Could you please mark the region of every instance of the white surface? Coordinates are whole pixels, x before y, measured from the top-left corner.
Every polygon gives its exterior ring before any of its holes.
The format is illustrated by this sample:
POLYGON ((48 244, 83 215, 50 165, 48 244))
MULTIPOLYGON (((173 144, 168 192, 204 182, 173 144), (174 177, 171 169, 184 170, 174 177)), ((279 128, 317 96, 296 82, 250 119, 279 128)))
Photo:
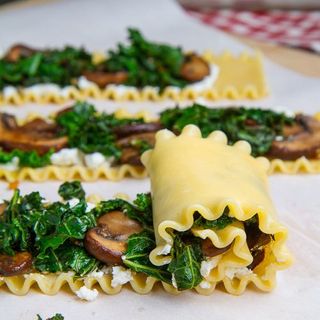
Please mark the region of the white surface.
MULTIPOLYGON (((198 295, 192 292, 187 292, 177 296, 171 296, 159 289, 148 295, 140 296, 126 289, 120 295, 108 296, 101 294, 94 302, 83 302, 69 292, 62 292, 54 297, 43 295, 35 291, 24 297, 16 297, 0 289, 0 319, 34 319, 37 312, 44 317, 59 312, 63 314, 66 320, 99 319, 186 319, 289 319, 318 319, 320 310, 320 209, 320 175, 313 176, 276 176, 271 178, 271 192, 279 212, 280 218, 290 229, 289 246, 295 257, 295 264, 288 270, 279 273, 277 289, 266 295, 251 288, 243 296, 235 297, 218 290, 208 297, 198 295)), ((2 50, 15 42, 20 41, 38 46, 62 46, 66 43, 83 45, 92 50, 113 47, 117 41, 126 39, 126 26, 138 26, 149 38, 183 45, 187 49, 195 49, 202 50, 208 48, 218 52, 228 49, 234 52, 241 52, 245 47, 219 32, 198 24, 186 15, 172 2, 168 0, 157 1, 143 0, 130 1, 80 0, 54 1, 13 11, 6 9, 0 12, 0 37, 2 50)), ((319 79, 306 78, 269 62, 265 62, 265 67, 272 93, 270 97, 262 101, 250 102, 251 105, 284 106, 292 110, 303 110, 310 113, 320 110, 320 100, 319 79)), ((148 180, 136 181, 128 179, 117 183, 102 181, 85 184, 86 193, 97 193, 106 198, 111 197, 118 192, 128 193, 132 198, 136 193, 150 190, 148 180)), ((154 112, 175 104, 171 103, 120 103, 97 101, 99 108, 112 111, 117 108, 126 106, 131 111, 142 109, 150 109, 154 112)), ((60 182, 49 182, 44 184, 23 183, 19 186, 24 193, 39 190, 50 200, 57 199, 56 191, 60 182)), ((38 110, 45 115, 57 109, 56 105, 46 108, 30 104, 25 108, 5 107, 5 110, 24 116, 28 111, 38 110)), ((7 183, 0 182, 0 198, 8 198, 12 192, 7 190, 7 183)), ((226 106, 234 102, 223 102, 226 106)))

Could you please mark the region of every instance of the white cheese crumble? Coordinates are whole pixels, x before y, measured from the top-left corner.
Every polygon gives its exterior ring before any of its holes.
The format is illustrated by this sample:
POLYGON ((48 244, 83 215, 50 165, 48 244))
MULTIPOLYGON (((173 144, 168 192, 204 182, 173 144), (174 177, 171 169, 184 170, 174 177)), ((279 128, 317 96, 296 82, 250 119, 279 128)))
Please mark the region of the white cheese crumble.
POLYGON ((37 96, 41 96, 47 94, 55 94, 59 95, 61 91, 61 89, 58 85, 49 83, 47 84, 38 84, 28 87, 24 89, 24 92, 28 94, 29 93, 33 94, 37 96))
MULTIPOLYGON (((55 84, 49 83, 47 84, 37 84, 23 89, 23 92, 27 94, 32 94, 38 96, 42 96, 46 94, 55 94, 67 97, 72 89, 75 87, 71 86, 66 86, 62 88, 55 84)), ((167 87, 179 93, 182 89, 191 89, 198 92, 208 89, 212 88, 214 83, 218 77, 219 71, 219 67, 211 63, 210 68, 210 74, 202 80, 188 85, 181 89, 179 87, 171 86, 167 87)), ((105 87, 105 89, 111 89, 115 91, 118 95, 122 95, 128 93, 135 93, 140 92, 138 88, 131 86, 110 84, 105 87)), ((82 76, 78 78, 77 84, 80 89, 85 89, 92 88, 97 86, 93 81, 89 81, 86 77, 82 76)), ((3 89, 3 95, 7 98, 9 98, 17 93, 18 91, 14 86, 8 86, 3 89)), ((143 89, 147 91, 159 92, 159 88, 151 86, 145 86, 143 89)))
POLYGON ((14 157, 11 161, 3 164, 0 164, 0 168, 10 171, 15 171, 19 169, 19 159, 18 157, 14 157))
POLYGON ((80 202, 79 199, 75 198, 73 198, 67 201, 68 205, 69 203, 70 208, 73 208, 74 207, 80 202))
POLYGON ((79 298, 83 300, 90 301, 92 301, 96 299, 98 295, 98 291, 95 289, 92 290, 86 287, 87 286, 82 286, 79 290, 75 292, 78 297, 79 298))
POLYGON ((16 95, 18 91, 15 87, 11 86, 6 86, 5 88, 4 86, 3 92, 3 96, 6 98, 10 98, 10 97, 15 95, 15 93, 16 95))
POLYGON ((174 288, 178 289, 176 280, 174 274, 172 274, 172 280, 171 281, 174 288))
POLYGON ((210 282, 209 282, 205 280, 204 280, 199 284, 200 288, 205 289, 210 289, 211 287, 211 286, 210 282))
MULTIPOLYGON (((179 93, 182 89, 191 89, 197 92, 212 88, 214 83, 218 77, 219 71, 219 66, 212 64, 210 66, 210 74, 202 80, 188 85, 181 89, 179 87, 171 86, 166 87, 179 93)), ((122 95, 128 93, 135 93, 139 91, 139 89, 133 86, 119 85, 111 84, 106 86, 106 89, 111 89, 115 91, 118 95, 122 95)), ((95 83, 88 80, 83 76, 78 79, 78 84, 79 88, 84 89, 96 86, 95 83)), ((158 94, 159 90, 159 87, 151 86, 145 86, 142 90, 148 91, 152 91, 158 94)))
POLYGON ((225 274, 228 278, 232 280, 235 277, 239 278, 252 274, 252 270, 251 270, 246 267, 229 267, 225 269, 225 274))
POLYGON ((96 207, 96 205, 92 203, 88 202, 85 204, 87 204, 86 209, 86 211, 84 212, 88 213, 89 212, 96 207))
POLYGON ((98 86, 93 82, 89 81, 86 77, 82 76, 80 78, 79 76, 78 82, 78 84, 77 82, 79 88, 81 89, 85 89, 93 87, 94 87, 98 86))
POLYGON ((106 266, 106 265, 102 267, 100 271, 104 273, 105 274, 111 274, 112 272, 112 268, 110 266, 106 266))
POLYGON ((168 255, 171 251, 172 246, 169 244, 167 244, 163 246, 161 250, 156 254, 159 256, 164 255, 168 255))
POLYGON ((99 270, 100 271, 94 270, 96 271, 93 271, 86 276, 91 277, 97 279, 101 279, 103 277, 104 273, 103 271, 99 270))
POLYGON ((208 277, 212 269, 213 269, 217 266, 219 261, 220 261, 221 257, 222 256, 215 256, 217 257, 213 257, 209 260, 205 260, 201 262, 201 265, 200 272, 203 277, 206 278, 208 277))
POLYGON ((276 136, 275 139, 275 141, 283 141, 284 139, 284 137, 282 136, 276 136))
POLYGON ((111 282, 111 286, 114 288, 120 285, 122 285, 132 280, 132 275, 130 270, 125 270, 124 268, 117 266, 113 267, 112 268, 112 274, 113 278, 111 282))
POLYGON ((62 166, 70 166, 80 164, 81 162, 80 154, 78 149, 76 148, 65 148, 51 155, 50 160, 53 165, 62 166))
POLYGON ((106 157, 102 154, 98 152, 95 152, 91 154, 86 154, 84 157, 84 161, 87 167, 93 169, 94 169, 102 165, 103 164, 107 163, 106 161, 106 157))
POLYGON ((0 198, 0 204, 3 204, 4 202, 4 200, 0 198))

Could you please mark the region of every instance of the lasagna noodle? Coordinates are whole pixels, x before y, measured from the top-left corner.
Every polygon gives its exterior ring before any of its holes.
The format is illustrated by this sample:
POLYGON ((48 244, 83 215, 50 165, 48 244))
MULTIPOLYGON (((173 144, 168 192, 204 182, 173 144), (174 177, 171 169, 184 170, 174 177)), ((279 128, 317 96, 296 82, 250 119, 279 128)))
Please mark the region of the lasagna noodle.
POLYGON ((0 93, 0 104, 11 104, 20 105, 26 103, 33 102, 42 104, 53 103, 60 104, 70 100, 84 100, 89 98, 100 99, 109 99, 119 101, 126 101, 130 100, 137 101, 144 101, 149 100, 156 101, 169 99, 174 101, 193 100, 200 97, 212 100, 227 99, 258 99, 266 96, 268 92, 262 64, 261 53, 256 53, 252 54, 244 53, 238 56, 233 55, 229 52, 219 55, 215 55, 210 52, 205 52, 202 57, 209 63, 219 66, 219 76, 212 88, 204 90, 200 92, 190 88, 180 90, 168 87, 161 93, 151 87, 146 87, 140 90, 139 89, 131 88, 121 93, 114 84, 102 89, 95 85, 82 89, 74 86, 69 86, 59 91, 40 93, 31 92, 28 90, 21 89, 11 93, 5 94, 5 92, 0 93))
MULTIPOLYGON (((3 179, 9 182, 20 180, 29 180, 39 182, 51 179, 61 180, 62 181, 76 179, 80 179, 83 181, 95 181, 100 178, 102 178, 113 181, 118 181, 129 176, 135 178, 145 178, 147 175, 145 168, 126 164, 113 167, 102 166, 95 169, 91 169, 81 165, 73 166, 69 167, 65 166, 56 166, 52 165, 41 168, 32 168, 28 167, 15 170, 10 170, 0 167, 0 179, 3 179)), ((320 173, 320 160, 313 160, 302 157, 293 161, 277 159, 270 160, 270 166, 268 170, 268 175, 280 173, 289 174, 310 173, 311 174, 320 173)), ((143 110, 136 113, 131 113, 122 108, 115 111, 115 116, 120 119, 127 118, 143 118, 146 122, 157 121, 158 119, 150 114, 148 111, 143 110)), ((29 113, 26 118, 17 120, 20 126, 36 118, 44 118, 38 113, 29 113)), ((315 116, 319 120, 320 116, 315 116)), ((54 117, 54 113, 50 116, 54 117)))
POLYGON ((194 235, 203 239, 209 238, 215 247, 224 248, 231 244, 231 249, 219 257, 218 265, 210 273, 207 279, 213 288, 217 282, 222 281, 227 291, 236 294, 242 292, 250 281, 254 283, 261 289, 266 290, 272 289, 275 283, 275 271, 288 267, 291 262, 291 257, 284 243, 287 237, 287 231, 277 220, 276 212, 269 196, 267 180, 268 160, 262 157, 254 159, 250 154, 251 148, 247 142, 240 141, 232 146, 228 146, 226 136, 220 131, 214 132, 206 138, 202 138, 199 128, 193 125, 185 126, 180 136, 176 137, 173 133, 167 130, 157 132, 155 148, 143 154, 142 161, 146 167, 151 180, 151 189, 153 201, 153 211, 155 234, 157 246, 150 254, 150 260, 156 265, 162 265, 170 262, 170 256, 161 255, 164 245, 168 243, 172 245, 173 241, 170 230, 181 232, 191 229, 194 235), (253 272, 232 278, 226 276, 227 270, 246 267, 252 263, 253 259, 246 242, 246 235, 242 222, 249 219, 257 214, 259 218, 259 227, 262 232, 274 235, 274 240, 265 247, 267 253, 263 262, 253 272), (217 220, 222 214, 227 206, 229 210, 229 216, 236 218, 235 222, 221 230, 193 228, 194 216, 195 211, 208 220, 217 220))

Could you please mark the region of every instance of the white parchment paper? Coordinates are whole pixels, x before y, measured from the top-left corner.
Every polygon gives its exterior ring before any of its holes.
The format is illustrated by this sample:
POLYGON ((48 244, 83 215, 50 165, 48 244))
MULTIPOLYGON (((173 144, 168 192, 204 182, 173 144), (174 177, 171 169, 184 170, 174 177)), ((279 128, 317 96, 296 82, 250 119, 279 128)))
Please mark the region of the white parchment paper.
MULTIPOLYGON (((0 319, 34 319, 37 313, 45 317, 58 312, 62 313, 66 320, 99 319, 217 319, 319 319, 320 305, 320 175, 301 176, 275 176, 270 178, 271 192, 279 213, 280 220, 288 226, 290 233, 289 246, 295 257, 295 264, 288 270, 279 273, 277 288, 271 293, 266 294, 250 288, 243 296, 235 297, 218 290, 208 297, 198 295, 192 292, 187 292, 174 297, 158 289, 148 295, 140 296, 126 289, 121 294, 114 296, 99 295, 98 299, 91 303, 80 301, 68 291, 64 291, 53 297, 43 295, 35 289, 25 297, 17 297, 0 288, 0 319)), ((198 23, 184 13, 175 2, 168 0, 157 1, 145 0, 128 1, 84 0, 52 0, 36 5, 22 6, 14 10, 7 8, 0 10, 0 46, 3 50, 17 41, 40 47, 45 46, 82 45, 91 50, 101 50, 115 46, 117 42, 125 40, 127 26, 138 27, 151 39, 182 45, 185 49, 196 49, 200 51, 207 49, 221 52, 227 49, 237 53, 249 49, 226 35, 198 23)), ((308 78, 265 60, 265 69, 272 94, 262 101, 246 102, 237 102, 237 104, 245 104, 286 108, 293 111, 300 110, 310 114, 320 110, 320 79, 308 78)), ((150 190, 148 180, 137 181, 128 179, 117 183, 102 181, 84 184, 87 193, 97 193, 106 198, 113 196, 116 192, 125 192, 133 197, 136 193, 150 190)), ((146 109, 156 113, 174 103, 121 103, 98 101, 96 102, 100 109, 112 111, 120 107, 126 107, 131 111, 146 109)), ((57 199, 56 192, 60 182, 50 182, 39 184, 25 182, 20 184, 22 192, 40 191, 51 200, 57 199)), ((57 110, 57 106, 41 106, 30 104, 21 108, 6 106, 2 109, 23 116, 28 112, 37 110, 44 114, 57 110)), ((11 194, 6 183, 0 182, 0 198, 9 198, 11 194)), ((228 105, 235 102, 225 101, 211 105, 228 105)))

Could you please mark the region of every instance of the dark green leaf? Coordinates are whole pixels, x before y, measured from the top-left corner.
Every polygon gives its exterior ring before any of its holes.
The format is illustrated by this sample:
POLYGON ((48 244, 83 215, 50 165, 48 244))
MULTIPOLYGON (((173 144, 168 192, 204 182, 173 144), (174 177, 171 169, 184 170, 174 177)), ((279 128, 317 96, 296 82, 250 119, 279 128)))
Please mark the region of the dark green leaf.
POLYGON ((202 281, 202 277, 200 272, 201 262, 203 260, 200 243, 198 238, 193 237, 192 235, 176 234, 174 239, 174 243, 172 253, 172 260, 169 265, 168 269, 174 276, 177 286, 178 290, 190 289, 195 287, 202 281), (183 238, 186 236, 187 237, 187 241, 183 238))
POLYGON ((128 74, 127 85, 139 87, 150 86, 154 86, 158 87, 162 90, 168 86, 184 87, 187 83, 180 75, 180 70, 185 58, 181 48, 156 43, 147 41, 137 29, 128 29, 129 33, 129 39, 130 43, 127 47, 119 43, 117 50, 110 50, 108 54, 109 58, 106 60, 105 65, 106 70, 111 72, 126 71, 128 74))
POLYGON ((223 131, 228 136, 228 141, 231 145, 239 140, 246 140, 251 144, 253 156, 263 155, 267 153, 276 136, 283 134, 283 129, 284 125, 289 125, 294 123, 294 119, 287 116, 283 113, 268 110, 252 108, 248 109, 242 107, 226 108, 210 108, 197 104, 191 106, 183 109, 177 108, 165 110, 160 116, 160 122, 167 128, 176 132, 181 132, 184 127, 189 124, 197 125, 201 130, 204 137, 208 136, 212 131, 219 130, 223 131))
POLYGON ((141 272, 160 280, 171 284, 172 274, 166 270, 166 267, 155 266, 150 262, 149 257, 150 252, 155 248, 155 242, 153 233, 145 230, 139 233, 131 235, 128 240, 128 246, 127 250, 125 254, 124 264, 129 268, 137 272, 141 272))
POLYGON ((58 192, 61 197, 65 200, 69 200, 73 198, 82 199, 86 198, 85 197, 85 191, 84 191, 80 182, 81 181, 74 181, 70 182, 66 182, 62 184, 59 188, 58 192))
POLYGON ((11 162, 13 158, 17 157, 19 160, 19 167, 29 167, 34 168, 43 167, 50 164, 50 158, 54 151, 50 151, 43 155, 39 155, 37 152, 33 151, 24 151, 16 149, 10 152, 7 152, 0 150, 0 163, 6 163, 11 162))

